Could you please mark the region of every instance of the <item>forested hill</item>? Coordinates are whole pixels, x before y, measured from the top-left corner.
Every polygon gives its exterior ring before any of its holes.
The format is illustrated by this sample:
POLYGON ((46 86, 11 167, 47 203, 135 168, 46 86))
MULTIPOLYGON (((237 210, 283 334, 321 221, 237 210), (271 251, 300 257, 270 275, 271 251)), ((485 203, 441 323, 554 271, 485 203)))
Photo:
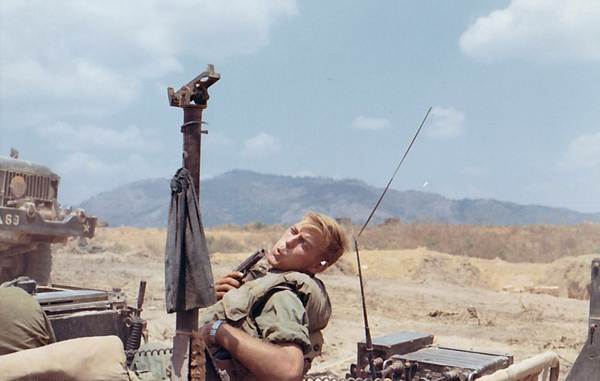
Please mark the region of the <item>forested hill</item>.
MULTIPOLYGON (((229 224, 244 225, 254 222, 289 224, 297 221, 307 210, 314 210, 338 218, 349 218, 355 223, 364 223, 381 194, 383 190, 357 180, 333 180, 328 178, 296 177, 261 174, 248 171, 234 170, 210 179, 203 180, 201 186, 201 203, 202 219, 206 227, 229 224)), ((389 190, 371 223, 380 223, 389 218, 398 218, 404 222, 425 222, 482 225, 528 225, 532 224, 575 225, 585 221, 600 222, 600 213, 581 213, 567 209, 517 204, 493 200, 449 200, 437 194, 415 191, 403 191, 389 190)), ((168 211, 170 199, 170 179, 150 179, 131 183, 93 197, 80 205, 89 214, 96 215, 99 219, 108 221, 110 226, 166 227, 168 220, 168 211)))

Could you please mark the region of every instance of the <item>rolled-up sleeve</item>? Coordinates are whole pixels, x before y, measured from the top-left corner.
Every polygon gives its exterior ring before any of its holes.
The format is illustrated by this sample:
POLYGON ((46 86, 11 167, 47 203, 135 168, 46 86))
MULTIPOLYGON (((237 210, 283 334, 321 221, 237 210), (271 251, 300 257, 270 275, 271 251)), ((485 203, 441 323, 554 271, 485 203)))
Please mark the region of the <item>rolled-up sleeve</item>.
POLYGON ((308 319, 306 311, 302 303, 298 297, 294 292, 287 290, 283 290, 275 293, 266 302, 262 311, 255 319, 259 332, 264 340, 273 343, 294 343, 300 346, 305 354, 310 350, 310 345, 308 326, 308 319))

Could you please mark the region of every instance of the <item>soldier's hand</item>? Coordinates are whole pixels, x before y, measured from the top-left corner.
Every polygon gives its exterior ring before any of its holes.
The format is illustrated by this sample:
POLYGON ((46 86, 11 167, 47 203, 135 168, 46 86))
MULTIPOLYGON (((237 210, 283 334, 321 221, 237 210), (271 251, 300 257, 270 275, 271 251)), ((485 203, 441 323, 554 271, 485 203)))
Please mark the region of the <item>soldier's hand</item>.
POLYGON ((243 277, 243 273, 239 272, 231 272, 218 279, 215 283, 215 288, 217 300, 221 300, 224 295, 230 290, 239 288, 241 285, 241 278, 243 277))

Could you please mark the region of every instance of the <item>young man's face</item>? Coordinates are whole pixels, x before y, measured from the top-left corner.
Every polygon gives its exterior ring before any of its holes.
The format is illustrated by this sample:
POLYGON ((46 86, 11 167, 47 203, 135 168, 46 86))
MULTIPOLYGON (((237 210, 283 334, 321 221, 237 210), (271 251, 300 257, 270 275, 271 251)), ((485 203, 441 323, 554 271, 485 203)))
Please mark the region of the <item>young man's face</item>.
POLYGON ((322 262, 321 253, 325 245, 325 240, 319 232, 315 229, 307 226, 300 228, 298 223, 285 232, 268 255, 267 258, 270 264, 276 269, 284 271, 293 270, 311 274, 314 274, 323 270, 327 267, 327 264, 322 262))

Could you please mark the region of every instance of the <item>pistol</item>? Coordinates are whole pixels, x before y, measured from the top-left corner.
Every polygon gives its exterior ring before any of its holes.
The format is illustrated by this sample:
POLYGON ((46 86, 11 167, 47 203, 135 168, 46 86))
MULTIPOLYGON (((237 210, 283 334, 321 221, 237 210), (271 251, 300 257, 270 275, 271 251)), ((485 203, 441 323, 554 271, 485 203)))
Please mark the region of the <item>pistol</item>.
POLYGON ((246 276, 247 272, 260 260, 263 258, 266 253, 265 249, 260 249, 250 256, 236 267, 233 271, 241 272, 243 275, 243 277, 246 276))

